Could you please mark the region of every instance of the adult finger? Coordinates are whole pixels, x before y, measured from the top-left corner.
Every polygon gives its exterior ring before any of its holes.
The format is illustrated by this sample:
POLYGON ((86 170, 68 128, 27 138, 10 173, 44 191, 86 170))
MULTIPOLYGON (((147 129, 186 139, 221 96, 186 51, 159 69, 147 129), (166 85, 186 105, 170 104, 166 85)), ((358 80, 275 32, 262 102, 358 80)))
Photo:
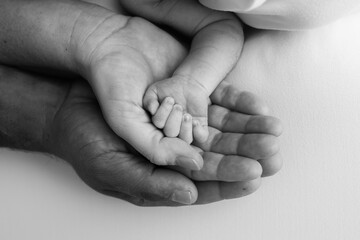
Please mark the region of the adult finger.
POLYGON ((222 82, 215 90, 210 97, 212 104, 217 105, 230 110, 241 113, 251 115, 269 115, 270 109, 266 103, 261 99, 255 95, 249 92, 244 91, 240 91, 227 82, 222 82))
POLYGON ((202 155, 204 159, 204 165, 202 169, 198 171, 193 171, 183 168, 175 167, 176 170, 187 176, 193 180, 198 181, 216 181, 229 182, 248 181, 256 179, 262 176, 262 167, 259 162, 253 159, 240 156, 232 155, 224 155, 211 152, 203 152, 202 155))
POLYGON ((79 90, 84 88, 80 85, 73 87, 63 105, 56 115, 52 125, 53 130, 50 135, 49 150, 59 156, 69 161, 73 166, 81 178, 90 186, 99 191, 116 192, 149 201, 167 201, 178 202, 184 204, 191 204, 195 202, 197 198, 197 190, 193 182, 188 178, 177 172, 157 167, 141 156, 137 153, 129 152, 134 150, 114 133, 105 122, 98 105, 96 101, 92 96, 88 98, 86 94, 82 94, 79 90))
MULTIPOLYGON (((253 193, 260 187, 261 181, 260 179, 256 179, 252 181, 234 182, 230 183, 226 182, 195 182, 198 189, 198 198, 194 205, 200 205, 212 203, 225 200, 234 199, 247 196, 253 193)), ((143 198, 139 198, 127 195, 122 193, 109 191, 105 191, 101 192, 107 195, 122 199, 132 203, 138 206, 148 207, 159 206, 170 206, 174 207, 185 205, 170 201, 150 201, 143 198)))
POLYGON ((259 188, 261 183, 261 179, 256 179, 256 180, 241 182, 196 182, 197 187, 199 196, 197 202, 194 204, 205 204, 219 201, 224 200, 238 198, 246 196, 254 192, 259 188))
MULTIPOLYGON (((81 178, 89 185, 96 190, 102 192, 113 193, 118 192, 119 196, 123 194, 146 201, 155 202, 174 202, 182 204, 191 204, 195 202, 197 198, 197 189, 191 180, 178 172, 157 167, 141 156, 126 152, 130 149, 127 145, 111 132, 105 133, 96 133, 97 130, 104 130, 104 128, 95 128, 98 126, 91 126, 92 133, 85 133, 89 136, 79 137, 76 141, 91 139, 97 139, 96 141, 86 144, 72 154, 72 162, 75 169, 81 178), (102 135, 106 136, 106 139, 101 140, 102 135)), ((91 124, 87 124, 89 128, 91 124)))
MULTIPOLYGON (((115 160, 116 158, 105 155, 98 159, 104 169, 98 166, 91 173, 92 181, 85 181, 92 183, 97 182, 94 188, 98 191, 114 197, 123 199, 139 206, 180 206, 192 204, 204 204, 229 199, 242 197, 250 194, 257 190, 260 185, 260 179, 255 179, 251 181, 232 182, 210 181, 196 181, 195 184, 181 174, 174 171, 155 167, 148 168, 144 165, 134 164, 134 156, 121 155, 117 162, 109 162, 109 159, 115 160), (137 174, 125 167, 128 163, 137 170, 137 174), (96 175, 96 179, 92 178, 96 175)), ((150 165, 152 163, 144 163, 150 165)))
POLYGON ((209 138, 206 142, 202 143, 195 142, 194 144, 198 147, 202 149, 207 152, 213 152, 222 154, 227 155, 237 155, 254 159, 265 159, 270 157, 276 154, 279 150, 279 145, 278 138, 274 136, 267 134, 251 134, 229 133, 223 133, 218 130, 213 128, 209 128, 210 134, 209 138))
MULTIPOLYGON (((193 204, 197 198, 197 189, 191 180, 179 173, 174 171, 157 167, 148 162, 144 159, 134 159, 138 157, 122 154, 117 154, 117 156, 111 157, 107 154, 95 160, 105 162, 107 166, 103 163, 94 163, 91 173, 86 177, 92 179, 85 182, 91 183, 93 188, 103 193, 124 199, 138 205, 186 205, 193 204)), ((78 174, 82 176, 85 174, 78 174)))
POLYGON ((211 105, 209 108, 209 125, 223 132, 244 133, 259 133, 268 134, 276 136, 280 136, 282 132, 282 127, 280 121, 276 118, 271 116, 253 115, 243 113, 229 110, 229 109, 221 106, 215 105, 211 105))
POLYGON ((283 160, 282 156, 278 153, 273 156, 267 159, 261 159, 258 161, 260 165, 261 165, 263 170, 262 175, 262 177, 266 177, 271 176, 279 172, 283 165, 283 160))

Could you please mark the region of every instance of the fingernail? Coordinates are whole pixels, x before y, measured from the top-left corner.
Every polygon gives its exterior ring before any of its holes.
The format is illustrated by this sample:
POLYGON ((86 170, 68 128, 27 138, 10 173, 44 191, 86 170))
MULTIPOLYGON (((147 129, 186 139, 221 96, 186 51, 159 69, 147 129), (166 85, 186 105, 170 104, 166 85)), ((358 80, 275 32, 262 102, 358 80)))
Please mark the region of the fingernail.
POLYGON ((176 191, 178 190, 174 191, 171 197, 171 200, 175 202, 188 205, 192 204, 192 200, 191 193, 190 191, 176 191))
POLYGON ((183 107, 179 104, 175 104, 174 106, 174 110, 176 110, 180 112, 183 112, 183 107))
POLYGON ((192 116, 191 115, 186 113, 186 115, 185 113, 183 119, 184 117, 184 121, 189 122, 192 120, 192 116))
POLYGON ((200 122, 198 120, 194 120, 193 123, 194 126, 196 127, 200 125, 200 122))
POLYGON ((168 104, 173 105, 175 104, 175 100, 171 97, 166 97, 164 100, 164 102, 168 104))
POLYGON ((198 163, 194 159, 182 156, 180 156, 176 158, 176 165, 183 167, 187 169, 194 170, 200 170, 201 168, 198 163))

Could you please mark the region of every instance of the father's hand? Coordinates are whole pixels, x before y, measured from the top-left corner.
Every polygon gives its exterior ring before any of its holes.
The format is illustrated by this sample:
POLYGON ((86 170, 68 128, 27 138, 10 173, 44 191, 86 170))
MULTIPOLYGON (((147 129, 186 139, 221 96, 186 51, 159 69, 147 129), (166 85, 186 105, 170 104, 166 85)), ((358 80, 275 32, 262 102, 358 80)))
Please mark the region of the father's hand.
POLYGON ((190 171, 183 169, 178 169, 182 174, 177 171, 164 168, 154 165, 145 159, 120 138, 114 134, 104 121, 95 98, 90 89, 85 83, 75 82, 61 107, 55 116, 50 128, 48 146, 50 151, 63 158, 69 160, 81 178, 90 186, 100 192, 121 198, 138 205, 174 205, 195 203, 200 204, 240 197, 252 193, 259 187, 261 171, 275 173, 280 165, 277 160, 272 160, 270 169, 266 163, 263 168, 254 158, 268 158, 278 152, 276 138, 271 135, 279 133, 279 122, 274 118, 255 115, 266 112, 266 106, 257 98, 251 94, 237 92, 226 86, 220 86, 212 97, 213 103, 210 108, 210 123, 213 128, 208 142, 201 146, 207 151, 202 153, 204 160, 204 168, 200 171, 190 171), (228 133, 221 133, 222 129, 228 133))
MULTIPOLYGON (((199 154, 185 142, 178 138, 169 138, 153 125, 143 106, 143 98, 146 90, 152 83, 171 77, 174 72, 186 69, 185 73, 177 73, 190 79, 198 79, 201 72, 201 78, 207 78, 204 73, 209 71, 216 75, 216 81, 221 81, 233 65, 235 61, 235 56, 224 57, 222 62, 213 68, 212 55, 204 54, 203 47, 199 47, 188 55, 193 57, 184 59, 187 53, 180 43, 167 33, 142 18, 128 18, 121 15, 110 15, 106 14, 101 22, 87 34, 74 34, 74 39, 82 39, 78 57, 83 76, 89 80, 98 99, 105 119, 114 132, 130 144, 145 157, 157 165, 175 165, 195 170, 201 169, 203 162, 199 154), (201 61, 201 67, 193 67, 193 63, 201 61), (222 64, 228 60, 230 63, 222 64)), ((180 1, 171 8, 174 1, 164 1, 160 8, 155 8, 153 13, 161 13, 171 19, 176 19, 174 27, 178 30, 194 34, 210 22, 219 22, 220 19, 226 21, 231 17, 236 26, 239 24, 234 16, 216 12, 202 6, 195 1, 180 1)), ((206 48, 213 49, 204 39, 214 39, 221 33, 213 29, 212 33, 200 38, 206 48)), ((138 8, 142 9, 151 6, 153 1, 135 1, 134 5, 139 4, 138 8)), ((75 23, 74 32, 79 33, 78 29, 84 29, 75 23)), ((241 47, 241 37, 236 38, 230 37, 232 44, 237 38, 241 47)), ((204 104, 206 109, 206 99, 201 99, 204 104)), ((216 87, 212 86, 211 91, 216 87)), ((235 51, 239 53, 239 49, 235 51)))
POLYGON ((212 97, 213 104, 210 108, 211 139, 202 147, 207 151, 203 153, 205 161, 204 168, 198 172, 191 172, 183 169, 171 170, 155 166, 138 154, 127 144, 113 133, 105 122, 91 89, 85 83, 75 82, 69 86, 67 82, 29 74, 5 67, 0 67, 1 111, 0 143, 4 146, 33 151, 44 151, 60 156, 72 164, 78 173, 87 184, 98 191, 118 197, 139 205, 173 205, 193 203, 195 201, 200 204, 243 196, 255 191, 259 185, 259 176, 262 170, 267 174, 273 174, 279 169, 280 163, 275 156, 260 166, 251 156, 268 158, 276 152, 276 139, 270 136, 279 134, 279 125, 276 119, 253 114, 266 113, 266 107, 259 99, 248 93, 239 93, 226 86, 219 87, 212 97), (218 128, 229 133, 224 134, 218 128), (190 177, 196 180, 191 182, 190 177))
MULTIPOLYGON (((124 8, 133 15, 143 17, 150 21, 170 28, 188 37, 193 38, 201 27, 207 24, 209 20, 216 16, 223 18, 225 17, 232 19, 233 17, 231 13, 227 12, 216 11, 205 7, 196 0, 166 0, 162 1, 156 0, 119 0, 124 8)), ((221 124, 220 119, 215 119, 216 114, 212 112, 209 120, 212 124, 212 126, 225 132, 235 132, 242 133, 244 124, 248 122, 234 114, 224 114, 229 121, 226 128, 221 124), (236 121, 231 119, 236 117, 236 121)), ((211 100, 214 101, 214 95, 218 101, 220 100, 228 108, 243 111, 246 109, 247 102, 242 102, 243 98, 237 97, 227 99, 228 92, 235 91, 234 89, 219 87, 213 95, 211 100), (226 91, 218 91, 221 89, 229 89, 226 91), (237 98, 242 99, 235 103, 237 98), (241 104, 241 108, 236 104, 241 104)), ((251 157, 259 160, 264 168, 263 176, 267 176, 271 175, 279 169, 281 165, 281 161, 278 154, 270 157, 265 157, 260 155, 253 154, 251 157)), ((260 108, 261 103, 258 107, 250 106, 249 109, 254 108, 249 112, 250 114, 269 115, 268 110, 260 108)), ((250 135, 254 142, 264 142, 261 137, 254 135, 250 135)), ((223 152, 227 154, 239 154, 233 147, 232 150, 223 152)), ((220 111, 223 113, 228 113, 218 108, 211 107, 210 111, 220 111)), ((202 143, 201 147, 209 151, 208 145, 202 143)), ((272 125, 273 122, 268 125, 276 129, 275 125, 280 128, 279 124, 272 125)), ((279 134, 281 131, 278 127, 275 135, 279 134)), ((247 147, 239 143, 244 150, 247 147)), ((237 96, 237 94, 230 94, 230 96, 237 96)), ((268 130, 263 133, 272 133, 268 130)), ((219 133, 218 137, 223 135, 219 133)), ((263 103, 262 107, 266 106, 263 103)), ((214 138, 215 141, 219 138, 214 138)), ((228 137, 234 135, 227 135, 228 137)), ((236 141, 237 139, 231 139, 236 141)))

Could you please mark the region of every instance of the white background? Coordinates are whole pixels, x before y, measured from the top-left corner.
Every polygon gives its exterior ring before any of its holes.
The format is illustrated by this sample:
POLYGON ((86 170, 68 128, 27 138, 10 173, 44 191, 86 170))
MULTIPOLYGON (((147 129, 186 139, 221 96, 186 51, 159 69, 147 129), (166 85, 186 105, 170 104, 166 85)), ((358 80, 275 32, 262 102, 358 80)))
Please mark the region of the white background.
POLYGON ((284 167, 276 176, 264 179, 261 188, 255 193, 247 197, 208 205, 183 208, 139 208, 120 200, 100 195, 82 183, 71 168, 61 160, 38 154, 23 153, 6 150, 0 150, 0 239, 8 240, 19 239, 57 239, 61 240, 74 239, 137 239, 182 239, 233 240, 237 239, 256 240, 295 240, 299 239, 354 240, 360 239, 360 15, 358 14, 321 29, 301 33, 267 32, 250 36, 241 61, 230 78, 239 88, 254 91, 265 99, 274 110, 273 114, 282 120, 285 130, 281 140, 284 167))

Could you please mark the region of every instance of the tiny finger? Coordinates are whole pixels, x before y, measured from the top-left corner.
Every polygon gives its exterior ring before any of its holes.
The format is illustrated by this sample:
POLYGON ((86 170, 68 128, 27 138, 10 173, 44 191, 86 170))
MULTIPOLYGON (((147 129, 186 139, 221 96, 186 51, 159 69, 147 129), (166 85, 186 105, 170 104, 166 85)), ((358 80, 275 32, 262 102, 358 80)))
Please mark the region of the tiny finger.
POLYGON ((170 137, 176 137, 179 135, 182 122, 183 109, 181 105, 177 104, 175 104, 168 118, 167 119, 164 129, 164 132, 165 136, 170 137))
POLYGON ((160 104, 159 103, 157 95, 152 89, 148 89, 145 94, 143 100, 144 108, 148 111, 149 111, 152 116, 156 113, 158 109, 160 104))
POLYGON ((160 105, 158 101, 156 100, 150 102, 149 103, 146 109, 150 112, 151 115, 154 115, 157 111, 160 105))
POLYGON ((169 97, 168 97, 166 98, 165 98, 159 107, 152 119, 154 125, 158 128, 163 129, 170 114, 173 108, 174 102, 175 102, 173 98, 169 97))
POLYGON ((184 114, 181 125, 179 137, 181 139, 189 144, 191 144, 193 140, 192 123, 192 116, 189 114, 184 114))
POLYGON ((198 120, 194 120, 193 123, 193 132, 194 138, 197 142, 202 143, 206 142, 209 136, 209 133, 208 126, 204 124, 203 126, 198 120))

